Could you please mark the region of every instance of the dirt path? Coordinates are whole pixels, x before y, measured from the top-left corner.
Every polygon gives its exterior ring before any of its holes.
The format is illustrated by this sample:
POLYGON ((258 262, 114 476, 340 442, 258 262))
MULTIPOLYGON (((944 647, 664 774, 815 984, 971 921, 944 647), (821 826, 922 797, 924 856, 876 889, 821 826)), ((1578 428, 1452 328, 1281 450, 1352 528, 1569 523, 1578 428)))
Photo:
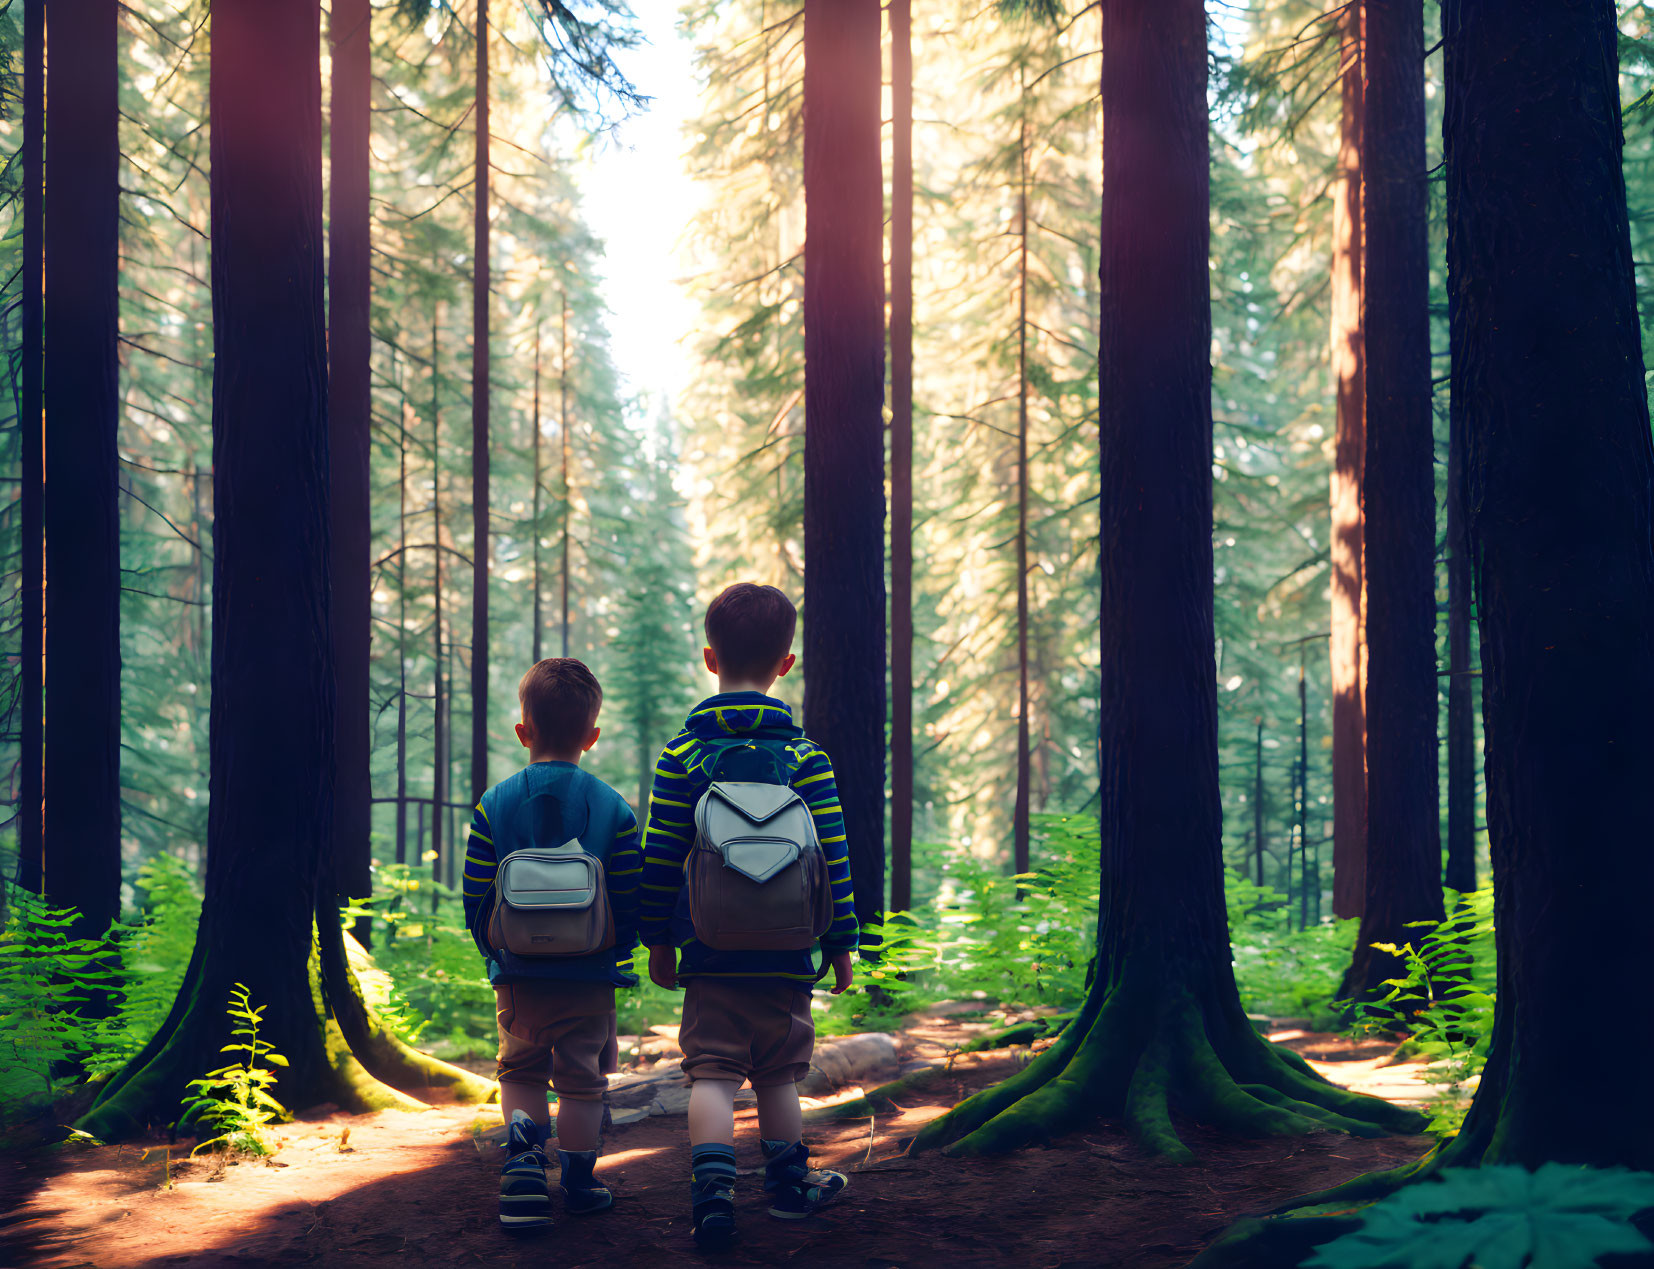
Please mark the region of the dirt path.
MULTIPOLYGON (((168 1167, 163 1150, 139 1146, 65 1148, 0 1160, 0 1264, 57 1269, 134 1266, 478 1264, 559 1266, 701 1263, 688 1244, 686 1154, 682 1116, 651 1117, 610 1132, 602 1172, 620 1197, 612 1213, 560 1223, 533 1241, 507 1239, 493 1216, 499 1138, 492 1110, 450 1106, 425 1112, 329 1117, 283 1126, 279 1153, 269 1162, 193 1161, 168 1167)), ((1013 1071, 1026 1055, 1002 1050, 959 1060, 951 1074, 894 1117, 815 1126, 809 1133, 817 1160, 851 1174, 851 1188, 836 1207, 808 1222, 776 1222, 763 1211, 756 1121, 750 1108, 737 1115, 741 1246, 720 1260, 733 1264, 907 1265, 960 1264, 1179 1266, 1236 1217, 1358 1173, 1416 1157, 1429 1143, 1421 1137, 1363 1141, 1330 1134, 1278 1141, 1238 1141, 1183 1124, 1198 1164, 1170 1168, 1143 1160, 1115 1125, 1099 1123, 1054 1145, 986 1162, 904 1157, 902 1151, 919 1127, 959 1098, 1013 1071)), ((974 1026, 939 1017, 908 1032, 903 1047, 919 1057, 958 1043, 974 1026)), ((1377 1054, 1340 1050, 1328 1073, 1366 1075, 1377 1054)), ((1287 1042, 1315 1057, 1341 1045, 1334 1037, 1304 1035, 1287 1042)))

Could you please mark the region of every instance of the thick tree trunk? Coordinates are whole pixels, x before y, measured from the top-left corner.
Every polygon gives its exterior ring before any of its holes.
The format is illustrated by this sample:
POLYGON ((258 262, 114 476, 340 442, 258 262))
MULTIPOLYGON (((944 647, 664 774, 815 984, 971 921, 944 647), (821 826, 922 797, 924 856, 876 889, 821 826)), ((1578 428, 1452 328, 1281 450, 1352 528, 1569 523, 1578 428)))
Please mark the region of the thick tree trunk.
POLYGON ((1332 326, 1331 367, 1336 397, 1336 436, 1330 500, 1332 525, 1330 543, 1332 598, 1330 656, 1332 707, 1334 838, 1333 912, 1340 918, 1360 916, 1364 905, 1367 838, 1366 696, 1365 685, 1362 477, 1366 451, 1365 360, 1363 285, 1363 173, 1364 71, 1362 51, 1363 0, 1349 0, 1340 18, 1341 139, 1338 158, 1338 180, 1333 189, 1332 326))
POLYGON ((470 777, 473 797, 479 797, 488 786, 490 486, 489 424, 490 420, 490 224, 488 0, 477 0, 475 116, 476 120, 472 376, 472 446, 473 582, 471 637, 470 713, 471 717, 470 777))
MULTIPOLYGON (((215 497, 211 766, 206 891, 194 955, 168 1020, 142 1053, 106 1085, 82 1126, 107 1140, 174 1117, 187 1081, 223 1063, 229 989, 239 981, 267 1012, 261 1033, 286 1060, 274 1092, 291 1109, 331 1100, 349 1109, 420 1105, 374 1080, 354 1057, 334 1015, 353 984, 328 966, 328 952, 340 935, 330 880, 335 706, 330 631, 327 381, 323 303, 319 4, 219 5, 214 16, 210 98, 215 368, 213 402, 215 497)), ((465 1096, 487 1096, 487 1084, 458 1074, 453 1081, 465 1096)))
POLYGON ((43 523, 42 519, 43 435, 42 339, 43 333, 42 225, 45 19, 44 0, 23 0, 22 123, 20 141, 22 178, 21 345, 19 424, 20 611, 18 837, 18 884, 37 895, 44 891, 42 726, 43 686, 43 523))
POLYGON ((1366 454, 1363 480, 1366 685, 1367 838, 1363 922, 1340 996, 1350 1000, 1372 995, 1383 981, 1404 973, 1404 963, 1372 945, 1417 941, 1407 923, 1442 919, 1437 727, 1434 447, 1428 312, 1428 257, 1423 18, 1418 0, 1364 0, 1364 320, 1366 355, 1366 454))
POLYGON ((893 105, 890 264, 891 502, 890 559, 891 589, 891 716, 890 909, 905 912, 912 907, 912 857, 914 806, 913 667, 913 491, 912 468, 913 383, 913 174, 912 151, 913 82, 911 35, 911 0, 889 0, 893 105))
POLYGON ((54 0, 45 139, 49 181, 44 194, 44 325, 46 598, 45 889, 53 904, 80 910, 79 937, 101 937, 119 914, 121 877, 120 700, 120 564, 117 431, 119 415, 118 328, 119 162, 117 95, 117 7, 102 0, 54 0))
POLYGON ((1188 1158, 1170 1119, 1174 1107, 1210 1125, 1249 1135, 1293 1134, 1331 1127, 1362 1134, 1423 1123, 1409 1111, 1334 1088, 1294 1055, 1266 1044, 1245 1018, 1232 975, 1223 896, 1213 613, 1206 23, 1201 0, 1117 0, 1106 9, 1103 74, 1104 162, 1101 268, 1102 701, 1100 710, 1102 903, 1096 974, 1084 1009, 1052 1047, 1011 1080, 969 1099, 919 1133, 914 1150, 950 1143, 954 1153, 995 1152, 1057 1135, 1096 1115, 1123 1115, 1135 1140, 1157 1155, 1188 1158))
POLYGON ((336 719, 336 774, 332 841, 333 887, 338 894, 362 899, 371 895, 371 827, 369 663, 371 632, 369 440, 371 427, 370 236, 369 179, 371 7, 368 0, 334 0, 330 20, 331 55, 329 320, 328 345, 333 656, 338 692, 336 719))
MULTIPOLYGON (((1476 818, 1475 688, 1472 668, 1472 573, 1464 505, 1462 500, 1464 453, 1463 427, 1455 418, 1450 425, 1446 527, 1448 559, 1448 614, 1447 618, 1449 671, 1447 715, 1447 844, 1444 883, 1461 894, 1477 887, 1476 818)), ((1454 403, 1450 411, 1455 417, 1462 407, 1454 403)))
POLYGON ((867 927, 882 924, 884 903, 884 778, 886 681, 883 428, 884 340, 883 206, 880 102, 882 77, 879 0, 805 0, 804 159, 807 227, 805 249, 805 433, 803 658, 805 727, 834 761, 845 816, 858 919, 867 927))
MULTIPOLYGON (((1654 1170, 1654 1084, 1632 1079, 1605 1096, 1557 1099, 1577 1072, 1577 1019, 1613 1016, 1624 1052, 1645 1053, 1654 1042, 1654 1013, 1625 1007, 1654 975, 1654 944, 1644 910, 1654 886, 1654 798, 1646 775, 1654 762, 1654 471, 1623 173, 1615 7, 1606 0, 1563 6, 1544 0, 1448 0, 1443 4, 1448 281, 1453 394, 1464 453, 1463 487, 1482 650, 1488 823, 1493 867, 1499 983, 1491 1054, 1461 1132, 1419 1163, 1295 1200, 1289 1209, 1370 1200, 1449 1167, 1550 1162, 1654 1170), (1612 691, 1581 689, 1612 674, 1612 691)), ((1310 1247, 1349 1231, 1357 1216, 1244 1221, 1200 1259, 1199 1265, 1268 1268, 1298 1263, 1310 1247)))
POLYGON ((1644 909, 1654 886, 1654 796, 1647 778, 1654 762, 1654 474, 1623 175, 1614 6, 1604 0, 1563 7, 1537 0, 1449 0, 1443 7, 1447 91, 1446 138, 1453 398, 1463 403, 1464 489, 1484 671, 1485 758, 1500 975, 1495 1048, 1454 1161, 1483 1145, 1483 1160, 1534 1165, 1549 1160, 1654 1170, 1654 1085, 1636 1080, 1607 1097, 1576 1100, 1559 1113, 1555 1097, 1578 1055, 1569 1040, 1570 1019, 1613 1016, 1627 1053, 1654 1047, 1654 1014, 1622 1007, 1654 977, 1654 943, 1644 909))

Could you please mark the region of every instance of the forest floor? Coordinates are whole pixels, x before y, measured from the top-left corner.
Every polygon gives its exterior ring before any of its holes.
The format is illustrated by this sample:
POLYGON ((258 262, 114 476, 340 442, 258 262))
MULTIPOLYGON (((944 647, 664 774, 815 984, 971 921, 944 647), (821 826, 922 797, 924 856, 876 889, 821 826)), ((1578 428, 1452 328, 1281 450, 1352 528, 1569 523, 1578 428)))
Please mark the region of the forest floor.
MULTIPOLYGON (((345 1115, 323 1109, 274 1131, 279 1149, 270 1159, 187 1158, 187 1143, 167 1149, 164 1140, 110 1146, 68 1145, 0 1156, 0 1264, 45 1269, 205 1266, 531 1265, 555 1259, 559 1266, 704 1263, 689 1242, 684 1119, 670 1113, 619 1125, 609 1132, 600 1173, 618 1195, 612 1212, 571 1220, 530 1239, 502 1236, 494 1215, 501 1131, 495 1108, 447 1105, 427 1111, 345 1115)), ((1129 1144, 1118 1124, 1094 1122, 1042 1148, 984 1161, 903 1154, 918 1128, 965 1096, 1011 1073, 1028 1059, 1027 1049, 1003 1049, 955 1057, 950 1071, 890 1116, 815 1124, 806 1129, 817 1163, 849 1173, 851 1186, 835 1206, 806 1222, 774 1221, 763 1208, 757 1126, 751 1104, 737 1108, 739 1246, 717 1259, 730 1264, 861 1266, 981 1265, 1154 1267, 1182 1265, 1237 1218, 1370 1170, 1395 1166, 1427 1150, 1429 1137, 1356 1139, 1334 1134, 1256 1141, 1233 1139, 1185 1122, 1178 1126, 1198 1160, 1186 1168, 1153 1163, 1129 1144)), ((1310 1032, 1285 1021, 1272 1033, 1340 1084, 1415 1104, 1429 1096, 1419 1063, 1386 1065, 1391 1045, 1310 1032)), ((917 1016, 896 1037, 903 1059, 939 1061, 988 1024, 944 1010, 917 1016)))

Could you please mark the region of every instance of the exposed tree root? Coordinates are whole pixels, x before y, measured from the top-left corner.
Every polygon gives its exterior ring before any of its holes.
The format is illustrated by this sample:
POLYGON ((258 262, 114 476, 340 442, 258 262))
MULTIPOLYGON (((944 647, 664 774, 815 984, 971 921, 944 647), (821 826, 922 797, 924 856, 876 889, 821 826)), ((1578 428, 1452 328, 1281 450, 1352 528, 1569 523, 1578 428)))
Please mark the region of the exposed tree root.
POLYGON ((869 1091, 862 1097, 847 1102, 811 1109, 804 1115, 805 1121, 814 1123, 866 1117, 887 1112, 904 1096, 921 1090, 947 1075, 947 1068, 937 1065, 922 1068, 898 1079, 869 1091))
POLYGON ((1016 1076, 963 1102, 946 1115, 926 1125, 913 1144, 914 1152, 943 1147, 949 1155, 989 1155, 1048 1140, 1098 1116, 1121 1116, 1137 1144, 1172 1162, 1193 1158, 1175 1132, 1171 1116, 1173 1108, 1211 1126, 1243 1136, 1281 1136, 1331 1130, 1370 1136, 1388 1131, 1419 1131, 1423 1117, 1378 1099, 1346 1092, 1318 1077, 1298 1055, 1266 1043, 1250 1025, 1238 1006, 1205 1010, 1187 990, 1165 995, 1124 982, 1108 992, 1100 1007, 1090 1003, 1052 1047, 1016 1076))
POLYGON ((1045 1018, 1037 1018, 1028 1022, 1018 1023, 974 1038, 958 1046, 955 1052, 964 1053, 974 1053, 1019 1044, 1026 1044, 1058 1034, 1069 1025, 1077 1015, 1077 1011, 1045 1018))
POLYGON ((445 1087, 461 1103, 483 1103, 498 1099, 497 1083, 412 1048, 392 1032, 365 1002, 357 972, 375 968, 370 954, 340 928, 335 946, 324 933, 319 944, 329 1006, 351 1054, 378 1080, 406 1092, 445 1087))

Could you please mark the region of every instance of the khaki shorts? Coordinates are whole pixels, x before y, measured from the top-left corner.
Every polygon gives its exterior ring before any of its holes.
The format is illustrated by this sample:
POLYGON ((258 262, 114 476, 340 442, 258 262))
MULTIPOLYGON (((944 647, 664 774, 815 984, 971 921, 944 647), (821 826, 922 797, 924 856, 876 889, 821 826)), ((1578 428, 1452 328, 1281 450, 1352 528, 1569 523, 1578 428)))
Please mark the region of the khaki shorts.
POLYGON ((608 983, 545 981, 495 987, 499 1038, 498 1075, 499 1081, 553 1087, 561 1099, 600 1100, 607 1088, 606 1074, 618 1068, 614 987, 608 983))
POLYGON ((805 1077, 813 1051, 814 1033, 809 990, 787 980, 692 978, 686 979, 679 1043, 683 1053, 683 1072, 691 1079, 749 1080, 754 1089, 795 1083, 805 1077))

